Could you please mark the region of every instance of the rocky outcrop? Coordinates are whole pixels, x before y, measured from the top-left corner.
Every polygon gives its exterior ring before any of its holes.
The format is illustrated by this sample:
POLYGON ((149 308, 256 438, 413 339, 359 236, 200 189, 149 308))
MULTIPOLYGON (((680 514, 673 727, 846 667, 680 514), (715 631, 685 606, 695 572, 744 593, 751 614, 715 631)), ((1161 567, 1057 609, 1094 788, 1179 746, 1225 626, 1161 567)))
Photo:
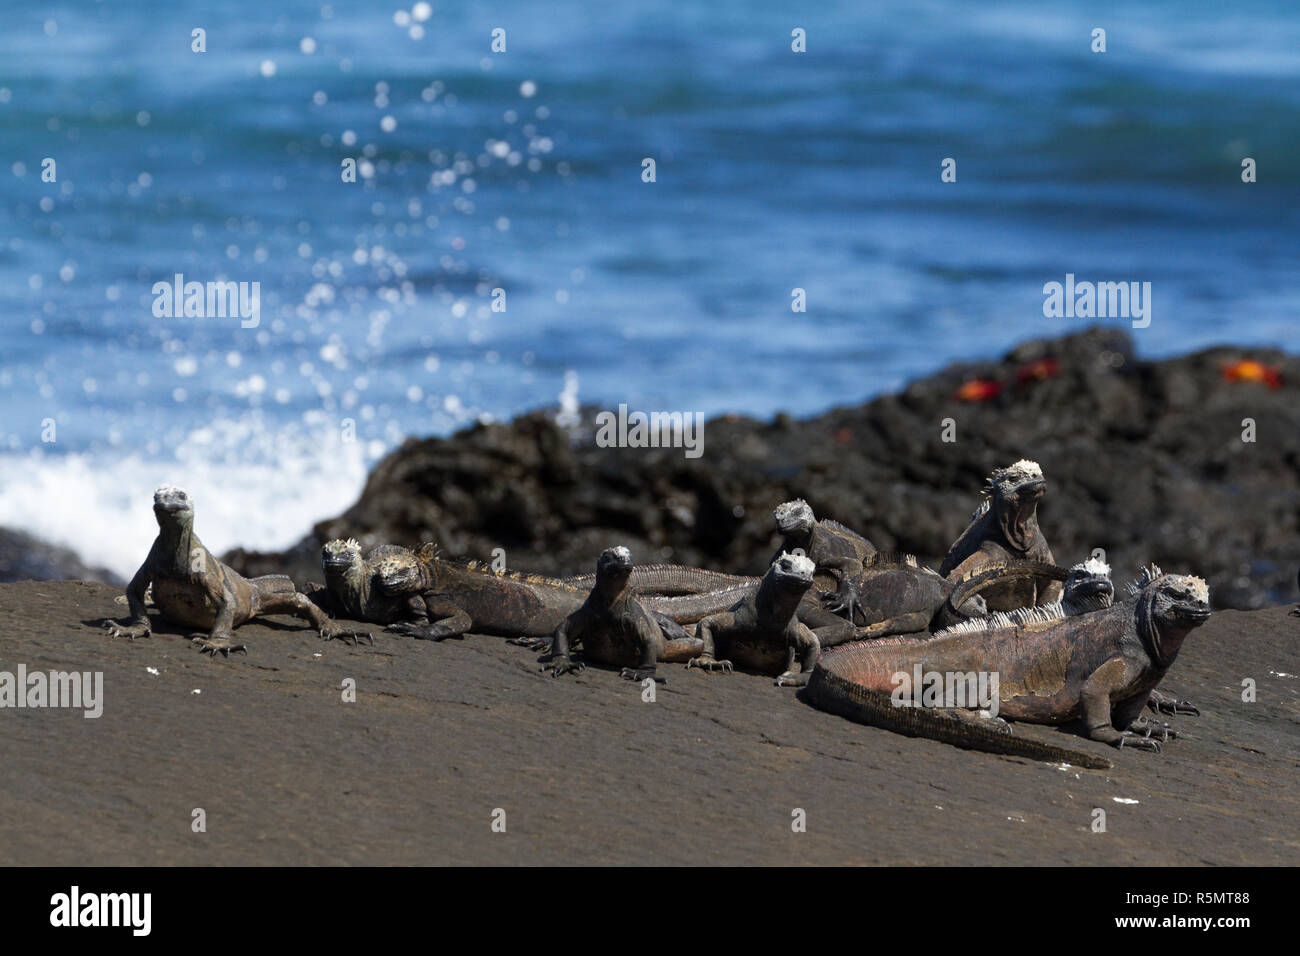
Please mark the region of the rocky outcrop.
POLYGON ((1278 352, 1221 348, 1163 361, 1139 360, 1126 330, 1094 328, 1073 335, 1024 343, 1000 359, 952 366, 891 395, 800 421, 781 414, 768 423, 731 415, 706 423, 703 456, 688 460, 680 449, 602 448, 595 445, 594 409, 584 409, 580 426, 562 430, 549 410, 530 413, 510 423, 477 426, 447 438, 409 439, 375 467, 358 502, 283 554, 230 553, 222 559, 245 574, 290 570, 298 579, 319 579, 318 545, 332 537, 357 537, 365 545, 436 540, 445 552, 487 558, 500 547, 510 567, 558 574, 588 571, 604 547, 626 544, 639 562, 668 561, 758 575, 776 543, 770 510, 781 501, 803 496, 817 512, 861 531, 881 550, 906 550, 935 565, 966 525, 988 471, 1026 456, 1040 462, 1050 485, 1039 519, 1059 562, 1070 565, 1101 547, 1120 579, 1146 561, 1207 577, 1217 605, 1244 609, 1294 598, 1300 538, 1300 359, 1278 352), (1255 442, 1242 441, 1246 418, 1254 422, 1255 442))
POLYGON ((115 585, 123 585, 127 582, 106 568, 88 566, 73 550, 48 543, 28 533, 0 527, 0 582, 11 582, 29 580, 64 580, 71 579, 95 581, 115 585))

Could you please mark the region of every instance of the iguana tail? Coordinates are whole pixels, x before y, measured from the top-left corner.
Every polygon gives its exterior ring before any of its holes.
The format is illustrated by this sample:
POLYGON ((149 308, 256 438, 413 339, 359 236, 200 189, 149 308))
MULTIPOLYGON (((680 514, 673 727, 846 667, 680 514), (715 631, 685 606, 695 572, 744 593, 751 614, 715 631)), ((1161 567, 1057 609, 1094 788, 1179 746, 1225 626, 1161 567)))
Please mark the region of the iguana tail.
MULTIPOLYGON (((759 579, 687 566, 669 565, 638 565, 633 568, 630 580, 631 587, 640 595, 678 595, 697 594, 737 585, 756 583, 759 579)), ((596 578, 594 572, 559 579, 565 583, 588 590, 594 586, 596 578)))
POLYGON ((1109 769, 1112 765, 1108 759, 1094 754, 1053 745, 999 731, 985 722, 935 708, 895 706, 890 695, 869 689, 838 674, 835 662, 844 652, 823 656, 814 669, 804 693, 807 701, 817 708, 866 725, 875 726, 908 736, 921 737, 945 742, 962 748, 1051 762, 1061 762, 1092 769, 1109 769))
POLYGON ((993 585, 1009 580, 1017 579, 1022 580, 1031 578, 1065 582, 1069 574, 1068 570, 1047 562, 1023 561, 1010 561, 973 574, 956 583, 948 597, 940 614, 938 626, 944 627, 969 619, 971 615, 959 610, 966 601, 993 585))
POLYGON ((666 615, 681 624, 694 623, 709 615, 727 610, 740 600, 757 589, 758 581, 750 583, 740 583, 697 594, 674 596, 640 595, 639 600, 646 609, 666 615))

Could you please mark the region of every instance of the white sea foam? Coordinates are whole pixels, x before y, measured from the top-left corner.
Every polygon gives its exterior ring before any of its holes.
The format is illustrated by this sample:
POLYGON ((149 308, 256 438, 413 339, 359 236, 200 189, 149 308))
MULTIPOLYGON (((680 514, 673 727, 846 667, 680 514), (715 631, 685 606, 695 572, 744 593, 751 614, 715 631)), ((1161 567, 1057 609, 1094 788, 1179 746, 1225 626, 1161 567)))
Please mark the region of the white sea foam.
POLYGON ((185 487, 195 502, 196 530, 209 550, 218 555, 235 546, 275 551, 293 545, 318 521, 342 512, 357 499, 374 456, 382 450, 375 443, 344 442, 335 430, 295 426, 268 431, 251 422, 223 422, 192 431, 177 447, 173 457, 102 453, 52 454, 39 447, 30 451, 0 454, 0 526, 16 528, 76 551, 87 563, 108 568, 129 579, 144 558, 158 530, 152 512, 152 493, 157 486, 170 482, 185 487))

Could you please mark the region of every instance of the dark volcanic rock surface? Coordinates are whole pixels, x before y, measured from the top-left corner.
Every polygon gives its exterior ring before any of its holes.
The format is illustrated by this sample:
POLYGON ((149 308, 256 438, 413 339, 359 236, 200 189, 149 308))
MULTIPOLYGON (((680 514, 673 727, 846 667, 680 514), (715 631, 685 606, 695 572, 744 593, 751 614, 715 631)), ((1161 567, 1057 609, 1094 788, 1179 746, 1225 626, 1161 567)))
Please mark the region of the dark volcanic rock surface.
POLYGON ((88 580, 123 586, 125 581, 109 569, 88 566, 72 550, 48 543, 28 533, 0 527, 0 582, 31 580, 54 580, 75 579, 88 580))
POLYGON ((597 448, 593 410, 584 411, 582 426, 563 431, 548 412, 537 411, 509 423, 474 427, 449 438, 410 439, 375 467, 358 502, 283 554, 230 553, 225 559, 248 574, 289 570, 299 579, 319 579, 318 547, 330 537, 357 537, 365 545, 436 540, 446 552, 486 558, 501 547, 511 567, 558 573, 588 572, 605 546, 627 544, 639 562, 668 561, 759 575, 775 544, 771 509, 782 500, 804 496, 820 516, 834 518, 864 533, 882 550, 906 550, 935 565, 965 526, 989 470, 1026 456, 1042 464, 1050 485, 1039 519, 1059 562, 1074 563, 1100 547, 1123 582, 1145 561, 1207 577, 1216 606, 1246 608, 1295 598, 1300 542, 1300 358, 1275 351, 1219 348, 1161 362, 1136 359, 1131 335, 1122 330, 1095 328, 1074 335, 1022 344, 999 361, 952 366, 893 395, 800 421, 784 415, 766 423, 739 417, 714 418, 704 429, 704 455, 688 460, 680 449, 597 448), (1258 361, 1277 374, 1276 381, 1230 381, 1223 370, 1243 358, 1258 361), (992 383, 987 401, 962 401, 957 390, 974 380, 992 383), (1243 420, 1253 419, 1257 441, 1243 442, 1243 420), (941 440, 946 419, 952 419, 956 442, 941 440))
POLYGON ((155 620, 149 640, 110 639, 97 620, 126 613, 117 590, 96 583, 0 584, 0 668, 102 672, 103 716, 88 721, 78 709, 5 709, 1 742, 0 841, 7 865, 84 866, 161 865, 721 864, 1122 865, 1296 865, 1300 858, 1294 823, 1300 810, 1300 692, 1295 650, 1300 621, 1283 608, 1217 614, 1189 637, 1161 688, 1196 702, 1203 715, 1167 718, 1179 735, 1157 754, 1110 748, 1061 729, 1017 723, 1016 735, 1076 747, 1110 758, 1113 770, 1093 771, 974 752, 863 726, 814 709, 768 677, 663 667, 653 704, 639 686, 600 666, 558 679, 541 670, 536 654, 492 636, 433 643, 377 633, 374 646, 326 642, 291 618, 270 618, 236 629, 249 654, 209 660, 186 639, 190 630, 155 620), (807 832, 791 832, 794 807, 807 813, 807 832), (191 831, 194 808, 205 808, 207 832, 191 831), (1242 679, 1257 681, 1257 701, 1242 701, 1242 679), (1097 807, 1107 811, 1106 831, 1093 832, 1097 807), (496 811, 506 813, 506 833, 491 830, 496 811), (355 702, 342 699, 346 679, 355 681, 355 702))

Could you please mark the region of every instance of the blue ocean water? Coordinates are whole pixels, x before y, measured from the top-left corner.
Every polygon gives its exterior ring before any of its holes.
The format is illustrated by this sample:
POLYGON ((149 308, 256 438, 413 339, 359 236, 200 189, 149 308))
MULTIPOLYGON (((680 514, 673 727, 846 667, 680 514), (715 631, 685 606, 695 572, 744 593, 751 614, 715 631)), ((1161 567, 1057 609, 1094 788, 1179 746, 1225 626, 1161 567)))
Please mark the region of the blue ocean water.
POLYGON ((1152 325, 1135 333, 1141 353, 1157 357, 1219 342, 1288 345, 1300 299, 1300 15, 1290 2, 1053 3, 898 2, 817 4, 813 11, 757 0, 437 4, 144 2, 4 4, 0 83, 0 524, 32 530, 128 574, 153 536, 148 495, 163 480, 185 484, 200 502, 199 529, 210 547, 281 547, 355 499, 371 463, 407 435, 439 434, 561 400, 651 410, 806 414, 887 391, 960 357, 996 355, 1024 337, 1062 333, 1088 320, 1043 318, 1043 283, 1078 278, 1152 282, 1152 325), (190 281, 260 282, 260 325, 244 329, 237 318, 156 318, 152 285, 179 273, 190 281), (939 182, 942 158, 957 159, 957 183, 939 182), (1258 183, 1241 183, 1242 158, 1257 160, 1258 183), (341 182, 340 162, 358 160, 358 182, 341 182), (792 289, 806 290, 807 312, 791 312, 792 289), (1090 51, 1095 27, 1106 29, 1106 53, 1090 51), (793 28, 806 30, 806 53, 791 51, 793 28), (644 157, 656 159, 656 182, 641 181, 644 157), (206 53, 191 51, 193 29, 206 30, 206 53), (490 51, 494 28, 505 30, 506 52, 490 51), (506 311, 491 310, 495 288, 506 290, 506 311), (56 182, 43 181, 44 159, 56 161, 56 182))

